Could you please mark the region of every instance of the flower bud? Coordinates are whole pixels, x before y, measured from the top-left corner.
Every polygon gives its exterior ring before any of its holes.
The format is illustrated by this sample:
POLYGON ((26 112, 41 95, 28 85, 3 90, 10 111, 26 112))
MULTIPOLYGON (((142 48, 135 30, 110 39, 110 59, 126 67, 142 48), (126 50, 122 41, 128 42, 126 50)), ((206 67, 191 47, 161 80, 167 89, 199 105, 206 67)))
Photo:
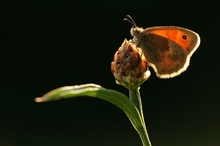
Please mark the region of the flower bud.
POLYGON ((114 57, 113 61, 111 64, 111 70, 116 80, 116 83, 125 87, 129 89, 135 89, 140 87, 143 83, 145 81, 150 77, 150 72, 148 69, 148 64, 145 57, 140 48, 136 47, 136 45, 131 41, 127 41, 127 39, 125 39, 121 46, 115 54, 114 57))

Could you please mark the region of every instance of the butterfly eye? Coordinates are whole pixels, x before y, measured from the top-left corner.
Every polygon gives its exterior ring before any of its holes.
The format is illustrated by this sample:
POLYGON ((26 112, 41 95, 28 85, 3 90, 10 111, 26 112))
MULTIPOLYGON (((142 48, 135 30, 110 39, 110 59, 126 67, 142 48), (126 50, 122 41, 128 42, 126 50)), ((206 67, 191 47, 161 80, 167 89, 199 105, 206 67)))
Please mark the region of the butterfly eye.
POLYGON ((186 40, 187 38, 188 37, 184 34, 183 36, 182 34, 182 39, 186 40))

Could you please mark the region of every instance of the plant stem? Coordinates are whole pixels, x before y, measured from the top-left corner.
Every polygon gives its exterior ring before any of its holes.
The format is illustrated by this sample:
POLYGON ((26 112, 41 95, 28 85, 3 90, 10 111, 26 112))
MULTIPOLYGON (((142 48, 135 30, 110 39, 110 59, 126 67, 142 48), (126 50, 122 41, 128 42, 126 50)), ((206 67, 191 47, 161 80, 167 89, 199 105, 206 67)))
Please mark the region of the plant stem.
POLYGON ((139 111, 141 115, 142 119, 144 119, 143 112, 142 103, 140 95, 139 89, 131 89, 133 90, 129 90, 129 97, 130 99, 135 105, 139 111))
POLYGON ((139 89, 141 88, 137 88, 135 89, 129 89, 129 96, 130 100, 134 103, 140 113, 140 115, 142 119, 143 127, 140 127, 140 129, 137 129, 137 130, 142 141, 143 146, 152 146, 149 138, 145 122, 144 117, 142 103, 140 94, 139 89))

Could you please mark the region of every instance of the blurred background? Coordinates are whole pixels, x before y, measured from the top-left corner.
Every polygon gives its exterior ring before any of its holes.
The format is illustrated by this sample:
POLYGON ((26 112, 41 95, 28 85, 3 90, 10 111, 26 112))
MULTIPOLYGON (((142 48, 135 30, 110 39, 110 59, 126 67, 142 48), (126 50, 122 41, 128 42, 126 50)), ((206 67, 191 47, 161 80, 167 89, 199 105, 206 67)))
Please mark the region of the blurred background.
POLYGON ((175 1, 146 0, 138 1, 131 0, 93 1, 86 0, 78 2, 65 0, 25 1, 16 1, 10 0, 1 2, 2 11, 1 44, 1 53, 0 62, 1 66, 0 125, 0 146, 130 146, 142 146, 141 141, 137 133, 124 113, 119 108, 104 101, 88 97, 74 99, 70 99, 39 104, 34 102, 35 97, 40 96, 53 89, 64 86, 88 83, 93 83, 128 94, 127 90, 116 84, 110 69, 110 65, 114 54, 121 45, 125 38, 131 39, 130 30, 132 25, 122 19, 128 14, 132 16, 139 27, 148 27, 162 25, 173 25, 188 28, 200 34, 201 44, 193 56, 188 70, 176 78, 168 79, 158 79, 152 69, 150 79, 142 85, 141 92, 145 118, 150 138, 153 146, 220 146, 220 99, 219 55, 220 51, 218 45, 218 26, 217 9, 214 8, 215 4, 210 1, 195 3, 187 0, 175 1))

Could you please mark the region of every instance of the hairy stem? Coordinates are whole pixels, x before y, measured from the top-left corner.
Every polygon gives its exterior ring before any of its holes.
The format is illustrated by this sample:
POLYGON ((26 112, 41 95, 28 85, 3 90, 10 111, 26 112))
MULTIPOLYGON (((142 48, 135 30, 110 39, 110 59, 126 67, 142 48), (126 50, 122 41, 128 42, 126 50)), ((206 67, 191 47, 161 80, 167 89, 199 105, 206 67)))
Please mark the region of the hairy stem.
POLYGON ((152 146, 150 141, 146 127, 146 126, 144 118, 142 103, 140 94, 139 89, 140 88, 136 88, 136 89, 129 90, 129 97, 130 99, 134 104, 140 113, 142 120, 142 122, 143 128, 137 129, 138 132, 143 144, 143 146, 152 146))

